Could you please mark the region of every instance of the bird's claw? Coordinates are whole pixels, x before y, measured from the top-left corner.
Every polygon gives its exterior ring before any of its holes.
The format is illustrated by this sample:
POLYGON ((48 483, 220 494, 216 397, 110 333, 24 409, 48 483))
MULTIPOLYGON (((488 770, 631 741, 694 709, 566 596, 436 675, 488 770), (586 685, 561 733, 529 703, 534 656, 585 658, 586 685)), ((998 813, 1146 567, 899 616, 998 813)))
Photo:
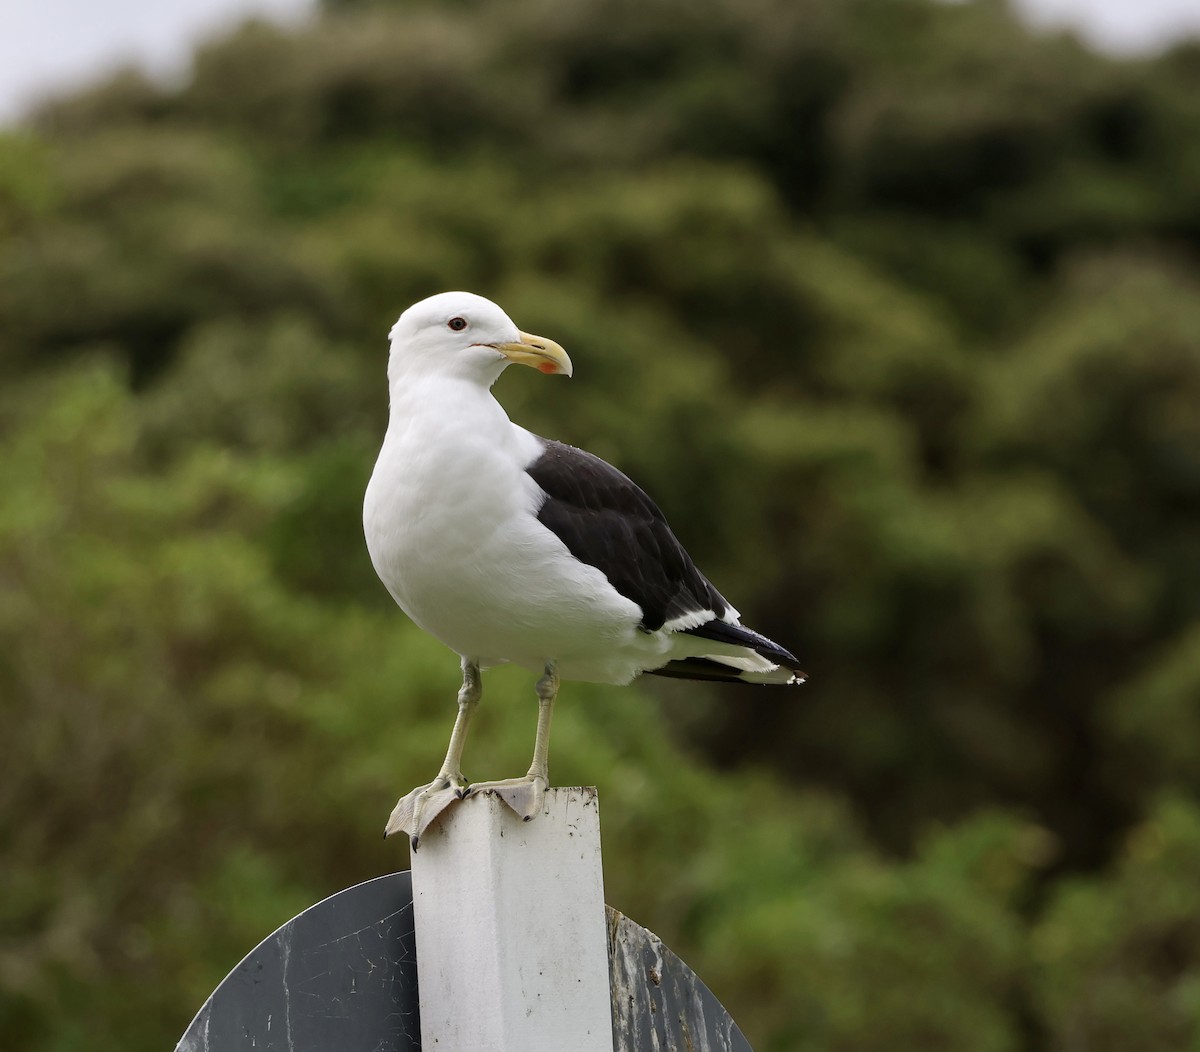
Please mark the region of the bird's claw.
POLYGON ((385 838, 400 832, 409 834, 411 847, 414 851, 419 845, 420 839, 428 828, 448 806, 462 799, 468 787, 461 777, 440 776, 427 786, 417 787, 400 799, 393 809, 385 828, 385 838))
POLYGON ((542 811, 548 781, 540 775, 531 774, 524 777, 472 784, 467 791, 468 797, 487 792, 493 792, 519 816, 525 821, 530 821, 542 811))
POLYGON ((417 787, 400 799, 393 809, 385 828, 385 838, 401 832, 409 836, 412 849, 417 850, 421 838, 429 827, 450 806, 461 799, 487 792, 493 792, 524 821, 529 821, 542 811, 547 787, 547 779, 534 773, 522 777, 468 785, 461 777, 440 776, 427 786, 417 787))

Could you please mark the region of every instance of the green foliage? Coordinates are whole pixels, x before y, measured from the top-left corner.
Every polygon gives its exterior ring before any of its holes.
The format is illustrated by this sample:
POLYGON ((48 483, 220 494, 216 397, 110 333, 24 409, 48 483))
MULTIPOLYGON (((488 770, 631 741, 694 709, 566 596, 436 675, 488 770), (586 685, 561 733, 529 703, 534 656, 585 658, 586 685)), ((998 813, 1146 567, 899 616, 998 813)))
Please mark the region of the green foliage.
MULTIPOLYGON (((999 0, 762 0, 397 3, 339 0, 307 29, 250 24, 200 49, 188 82, 166 89, 131 73, 45 108, 0 140, 0 837, 0 1047, 38 1051, 164 1048, 239 955, 308 902, 404 863, 377 832, 397 794, 432 775, 452 717, 456 659, 405 621, 373 576, 361 539, 361 496, 386 419, 385 332, 404 305, 443 288, 475 289, 569 348, 578 370, 572 385, 507 374, 496 390, 516 420, 614 460, 655 495, 702 566, 756 626, 800 653, 814 677, 799 693, 755 692, 651 681, 623 690, 569 684, 555 721, 555 781, 601 786, 610 902, 660 933, 716 989, 761 1052, 1194 1048, 1200 1037, 1197 994, 1200 753, 1200 74, 1194 45, 1150 62, 1112 64, 1063 37, 1032 37, 999 0)), ((466 769, 493 778, 523 767, 534 717, 527 675, 492 671, 466 769)))
POLYGON ((1051 1030, 1060 1045, 1076 1044, 1095 1049, 1122 1049, 1134 1047, 1185 1048, 1193 1046, 1200 1023, 1200 897, 1194 875, 1200 862, 1200 813, 1194 801, 1168 798, 1152 809, 1144 822, 1130 833, 1118 856, 1114 873, 1108 880, 1078 879, 1064 883, 1037 929, 1032 943, 1038 967, 1038 997, 1051 1030))

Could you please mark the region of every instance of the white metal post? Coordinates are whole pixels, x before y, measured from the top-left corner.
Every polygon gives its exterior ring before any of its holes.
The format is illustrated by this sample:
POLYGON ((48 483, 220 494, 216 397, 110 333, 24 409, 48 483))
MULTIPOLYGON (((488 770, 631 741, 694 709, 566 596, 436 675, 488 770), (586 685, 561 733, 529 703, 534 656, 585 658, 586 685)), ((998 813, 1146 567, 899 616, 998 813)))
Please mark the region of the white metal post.
POLYGON ((422 1046, 425 1052, 612 1052, 613 1046, 597 793, 593 787, 549 788, 541 815, 525 823, 497 797, 489 792, 454 805, 424 834, 412 862, 422 1046))

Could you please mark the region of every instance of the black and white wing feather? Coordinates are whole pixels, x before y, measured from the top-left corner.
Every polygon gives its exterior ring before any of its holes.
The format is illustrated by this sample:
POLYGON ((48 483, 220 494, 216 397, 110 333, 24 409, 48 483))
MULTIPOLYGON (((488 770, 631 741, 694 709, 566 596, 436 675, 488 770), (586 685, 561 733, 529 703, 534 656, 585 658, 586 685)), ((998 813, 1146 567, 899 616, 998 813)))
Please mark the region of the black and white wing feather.
POLYGON ((591 453, 554 441, 546 441, 544 453, 525 469, 547 496, 538 513, 539 521, 558 536, 576 558, 600 569, 618 592, 637 603, 642 609, 641 628, 654 631, 669 623, 721 619, 730 606, 697 569, 651 498, 624 474, 591 453))
MULTIPOLYGON (((739 624, 734 609, 696 567, 653 500, 622 472, 590 453, 556 441, 544 440, 544 452, 525 469, 546 495, 537 519, 560 538, 574 557, 599 569, 619 593, 638 604, 642 611, 641 629, 681 632, 747 650, 802 677, 795 657, 767 638, 739 624)), ((687 658, 653 671, 660 674, 695 678, 740 679, 737 669, 710 658, 687 658)))

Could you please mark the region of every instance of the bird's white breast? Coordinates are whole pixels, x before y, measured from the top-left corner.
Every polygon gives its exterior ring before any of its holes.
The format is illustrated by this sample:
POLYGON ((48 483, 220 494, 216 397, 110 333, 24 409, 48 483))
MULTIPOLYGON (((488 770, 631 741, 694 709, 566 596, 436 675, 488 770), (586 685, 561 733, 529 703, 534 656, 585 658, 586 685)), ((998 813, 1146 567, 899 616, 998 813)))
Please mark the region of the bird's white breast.
POLYGON ((627 679, 640 669, 638 661, 619 668, 592 668, 588 663, 638 644, 640 608, 611 589, 601 572, 574 559, 560 541, 536 520, 544 494, 524 469, 541 453, 542 441, 512 423, 490 393, 475 383, 432 377, 394 391, 389 427, 366 493, 363 525, 374 568, 399 604, 415 622, 455 650, 486 665, 510 660, 535 668, 551 657, 565 666, 577 665, 580 678, 627 679))

